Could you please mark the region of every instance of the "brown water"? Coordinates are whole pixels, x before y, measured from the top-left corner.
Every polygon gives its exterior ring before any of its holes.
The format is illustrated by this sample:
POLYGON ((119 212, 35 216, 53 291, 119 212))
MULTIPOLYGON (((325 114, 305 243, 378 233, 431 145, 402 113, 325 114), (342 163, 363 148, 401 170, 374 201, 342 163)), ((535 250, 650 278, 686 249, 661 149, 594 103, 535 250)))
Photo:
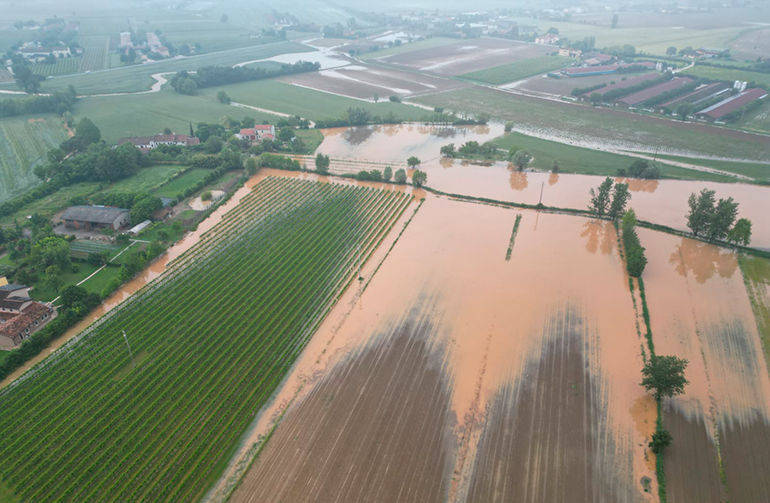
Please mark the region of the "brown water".
POLYGON ((666 455, 667 482, 672 501, 720 501, 728 494, 731 501, 761 501, 770 491, 766 461, 770 453, 770 381, 757 327, 735 254, 708 244, 640 228, 640 237, 649 261, 644 276, 654 342, 657 354, 674 354, 690 360, 685 375, 690 382, 684 395, 665 401, 664 425, 672 431, 674 442, 666 455), (727 485, 721 483, 719 471, 720 459, 727 485))
POLYGON ((474 494, 483 499, 493 493, 508 501, 522 495, 524 486, 533 491, 523 500, 536 500, 539 488, 568 499, 578 491, 577 500, 640 501, 655 499, 641 490, 642 476, 654 480, 654 460, 646 451, 645 440, 654 429, 655 407, 640 386, 641 343, 634 326, 634 312, 612 225, 574 217, 513 210, 453 201, 430 195, 359 299, 336 307, 309 345, 273 405, 261 414, 263 435, 285 409, 285 416, 232 499, 236 501, 329 501, 358 487, 352 481, 377 480, 378 495, 399 494, 386 472, 397 467, 418 477, 402 481, 403 495, 421 494, 424 500, 442 499, 444 490, 449 501, 462 501, 474 494), (514 424, 511 420, 540 425, 550 436, 542 445, 521 434, 505 437, 512 450, 522 454, 518 461, 508 452, 491 452, 486 446, 495 445, 496 424, 514 424), (533 408, 520 401, 525 394, 504 391, 528 386, 534 372, 540 372, 555 391, 533 408), (402 432, 416 432, 428 438, 444 438, 439 443, 404 445, 402 432), (518 213, 523 215, 509 262, 505 260, 513 224, 518 213), (379 370, 378 361, 412 362, 397 373, 379 370), (488 468, 505 476, 480 485, 478 476, 488 468), (424 460, 434 460, 445 467, 441 484, 424 460), (433 383, 433 399, 421 399, 421 384, 433 383), (573 487, 574 475, 587 473, 590 481, 582 487, 573 487), (561 352, 552 344, 569 338, 572 349, 561 352), (573 414, 593 418, 576 427, 573 414), (383 456, 366 456, 374 449, 383 456))
MULTIPOLYGON (((357 128, 338 128, 324 131, 325 138, 318 151, 338 159, 392 162, 395 168, 404 166, 407 157, 415 155, 423 161, 420 168, 427 172, 429 186, 448 193, 476 196, 505 201, 533 204, 541 202, 546 205, 566 208, 585 209, 589 201, 589 189, 598 186, 604 177, 572 174, 526 173, 518 172, 506 163, 483 166, 440 158, 440 147, 448 143, 460 144, 472 140, 484 142, 502 134, 501 124, 463 128, 442 128, 413 124, 357 128)), ((687 200, 690 194, 705 188, 716 190, 718 197, 732 197, 740 203, 739 216, 748 218, 754 223, 752 246, 770 249, 770 226, 767 222, 767 216, 770 212, 770 187, 737 183, 723 183, 669 180, 621 180, 629 183, 632 194, 630 206, 634 208, 639 218, 686 231, 687 200)))

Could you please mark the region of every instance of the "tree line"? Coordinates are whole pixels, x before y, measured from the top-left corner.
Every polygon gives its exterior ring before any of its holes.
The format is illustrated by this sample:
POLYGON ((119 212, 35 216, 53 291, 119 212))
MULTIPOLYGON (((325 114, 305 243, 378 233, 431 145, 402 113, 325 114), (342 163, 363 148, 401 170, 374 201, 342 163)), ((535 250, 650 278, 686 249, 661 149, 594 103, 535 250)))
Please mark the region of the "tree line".
POLYGON ((61 115, 72 110, 72 107, 77 99, 75 89, 70 85, 66 91, 57 91, 48 96, 33 96, 22 98, 8 98, 0 100, 0 117, 8 117, 20 115, 39 113, 53 113, 61 115))
POLYGON ((258 80, 291 74, 316 71, 320 69, 320 64, 316 62, 299 61, 293 64, 283 64, 277 69, 251 68, 244 66, 237 67, 223 66, 208 66, 199 68, 195 73, 184 71, 177 72, 169 81, 173 89, 180 94, 194 95, 198 89, 242 82, 258 80))

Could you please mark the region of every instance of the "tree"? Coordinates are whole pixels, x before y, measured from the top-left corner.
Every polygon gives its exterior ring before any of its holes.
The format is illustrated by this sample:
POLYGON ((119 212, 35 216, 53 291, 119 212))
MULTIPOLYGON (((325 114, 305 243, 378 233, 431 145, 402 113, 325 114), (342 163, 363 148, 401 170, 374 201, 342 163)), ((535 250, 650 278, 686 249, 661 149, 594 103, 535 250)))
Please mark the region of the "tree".
POLYGON ((39 92, 40 88, 40 84, 44 79, 45 77, 35 74, 23 63, 16 63, 12 65, 12 69, 16 83, 27 93, 31 94, 39 92))
POLYGON ((654 454, 658 455, 662 454, 666 447, 671 444, 672 439, 672 435, 665 429, 661 429, 653 433, 652 438, 648 445, 654 454))
POLYGON ((383 171, 383 180, 386 182, 390 182, 391 179, 393 174, 392 172, 392 168, 390 166, 386 166, 383 171))
POLYGON ((605 214, 610 203, 610 194, 614 181, 608 176, 600 185, 597 189, 590 189, 591 199, 589 205, 589 210, 597 216, 602 216, 605 214))
POLYGON ((212 154, 220 152, 222 150, 223 144, 222 140, 219 137, 211 136, 204 142, 203 147, 205 151, 212 154))
POLYGON ((560 168, 558 162, 555 160, 554 160, 551 171, 552 173, 557 174, 560 172, 560 168))
POLYGON ((614 185, 612 200, 609 207, 608 214, 613 220, 618 218, 625 212, 625 208, 631 195, 628 189, 628 184, 618 183, 614 185))
POLYGON ((685 376, 685 370, 688 363, 688 360, 671 355, 669 356, 653 356, 644 366, 642 370, 643 378, 641 384, 647 391, 652 393, 657 400, 661 400, 664 397, 672 397, 684 392, 684 388, 688 381, 685 376))
POLYGON ((405 184, 407 178, 406 173, 404 169, 397 169, 394 175, 394 182, 398 184, 405 184))
POLYGON ((47 285, 54 291, 58 291, 62 284, 61 273, 61 268, 57 265, 53 264, 46 267, 45 272, 44 280, 47 285))
POLYGON ((621 233, 624 249, 627 270, 630 276, 640 278, 646 265, 647 260, 644 254, 645 249, 642 247, 635 229, 637 221, 634 211, 631 209, 625 212, 621 221, 621 233))
POLYGON ((423 186, 427 180, 427 175, 424 171, 416 170, 412 176, 412 181, 414 186, 419 188, 423 186))
POLYGON ((231 99, 228 94, 224 91, 220 90, 217 94, 217 98, 219 102, 225 104, 229 104, 231 103, 231 99))
POLYGON ((746 246, 750 243, 751 237, 751 232, 752 222, 745 218, 740 218, 728 233, 727 240, 733 243, 746 246))
POLYGON ((47 236, 34 243, 31 248, 29 256, 29 262, 33 264, 40 270, 44 269, 51 265, 57 265, 61 270, 68 269, 70 265, 70 246, 67 240, 59 236, 47 236))
POLYGON ((150 219, 153 213, 162 207, 162 202, 158 197, 149 195, 144 195, 135 202, 130 212, 131 223, 135 225, 145 220, 150 219))
POLYGON ((531 154, 523 150, 517 150, 512 157, 512 162, 520 171, 526 168, 532 158, 531 154))
POLYGON ((506 122, 504 126, 504 132, 506 133, 510 133, 512 130, 514 125, 513 122, 509 122, 506 122))
POLYGON ((666 51, 666 53, 667 55, 672 56, 676 55, 677 51, 677 48, 674 46, 669 46, 666 51))
POLYGON ((256 173, 257 169, 257 162, 255 158, 253 157, 249 157, 245 162, 245 169, 247 174, 249 175, 253 175, 256 173))
POLYGON ((419 165, 421 164, 421 163, 420 159, 415 156, 412 156, 407 159, 407 163, 410 168, 414 168, 419 165))
POLYGON ((371 118, 370 114, 365 109, 358 107, 351 107, 347 109, 347 116, 348 124, 352 126, 359 126, 368 124, 370 122, 371 118))
POLYGON ((617 13, 614 13, 612 19, 611 24, 611 28, 616 28, 618 24, 619 17, 617 13))
POLYGON ((315 160, 315 164, 316 170, 320 173, 328 173, 328 169, 330 164, 330 160, 328 155, 325 155, 321 153, 317 153, 315 160))
POLYGON ((451 158, 455 156, 455 145, 452 143, 445 145, 440 148, 440 153, 442 157, 444 157, 451 158))
POLYGON ((738 203, 734 201, 732 197, 725 199, 720 199, 717 203, 708 228, 707 235, 709 240, 722 240, 727 237, 737 216, 738 207, 738 203))
POLYGON ((693 193, 688 197, 689 212, 687 218, 687 225, 695 236, 708 232, 710 223, 715 211, 715 190, 704 189, 697 195, 693 193))
POLYGON ((101 133, 97 126, 88 118, 82 118, 77 125, 75 129, 75 134, 72 139, 77 139, 77 149, 81 150, 90 145, 98 142, 101 138, 101 133))

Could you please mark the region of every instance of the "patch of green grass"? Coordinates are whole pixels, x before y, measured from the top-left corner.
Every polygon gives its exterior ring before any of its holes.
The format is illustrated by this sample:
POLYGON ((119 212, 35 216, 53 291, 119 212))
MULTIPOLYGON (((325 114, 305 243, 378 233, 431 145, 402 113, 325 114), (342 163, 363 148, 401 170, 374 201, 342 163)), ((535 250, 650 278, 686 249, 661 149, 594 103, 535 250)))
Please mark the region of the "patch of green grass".
POLYGON ((120 272, 120 266, 107 266, 91 278, 84 282, 81 286, 86 289, 89 293, 93 293, 101 295, 105 289, 114 279, 119 278, 120 272))
MULTIPOLYGON (((530 166, 539 170, 547 171, 552 169, 554 162, 558 163, 560 172, 596 175, 604 175, 615 176, 619 168, 627 168, 637 159, 633 157, 589 149, 537 138, 518 133, 509 133, 492 141, 499 147, 508 151, 513 147, 525 150, 534 156, 530 166)), ((731 177, 715 174, 705 173, 669 165, 661 164, 662 176, 669 178, 692 179, 727 182, 735 180, 731 177)))
POLYGON ((33 171, 34 166, 43 161, 48 150, 57 145, 66 138, 66 132, 60 119, 52 115, 31 115, 27 116, 9 117, 0 119, 0 202, 20 193, 39 182, 33 171))
POLYGON ((496 85, 517 81, 535 75, 548 72, 562 67, 570 62, 570 58, 551 55, 546 55, 522 60, 512 63, 465 74, 460 77, 496 85))
MULTIPOLYGON (((77 261, 73 261, 73 266, 78 269, 76 272, 71 270, 63 272, 60 277, 64 286, 78 283, 97 270, 99 266, 95 266, 86 262, 77 261)), ((30 296, 38 300, 47 302, 52 300, 60 294, 48 285, 41 279, 33 284, 33 288, 30 292, 30 296)))
POLYGON ((748 113, 733 125, 745 130, 757 132, 766 134, 770 132, 770 99, 765 98, 765 103, 748 113))
POLYGON ((459 41, 456 39, 441 37, 434 37, 409 43, 404 43, 387 48, 367 53, 364 56, 365 59, 369 59, 380 58, 414 51, 424 49, 428 49, 453 44, 459 41))
POLYGON ((406 120, 418 120, 426 116, 428 112, 405 104, 389 102, 371 103, 304 88, 272 80, 261 80, 205 89, 201 93, 201 98, 207 97, 212 100, 216 99, 216 94, 223 89, 234 101, 257 107, 284 113, 295 114, 314 120, 327 119, 334 119, 342 117, 350 107, 358 107, 363 108, 375 115, 384 115, 391 112, 399 118, 406 120))
POLYGON ((689 153, 740 159, 765 159, 770 157, 770 144, 765 137, 740 133, 727 132, 723 129, 677 122, 663 118, 647 117, 625 112, 519 96, 488 88, 475 87, 432 95, 421 96, 412 100, 431 107, 442 106, 449 110, 473 114, 486 113, 496 120, 511 121, 515 124, 570 139, 583 138, 593 142, 619 143, 655 146, 665 150, 676 150, 689 153))
POLYGON ((130 177, 119 181, 106 188, 103 192, 136 192, 140 193, 149 192, 161 186, 185 168, 185 166, 175 165, 159 165, 142 168, 136 174, 130 177))
POLYGON ((185 70, 196 70, 200 67, 210 65, 231 65, 246 61, 267 58, 280 54, 296 52, 306 52, 310 50, 307 46, 293 42, 274 42, 198 55, 180 59, 171 59, 145 64, 139 64, 86 73, 52 78, 43 83, 43 90, 49 91, 66 89, 71 84, 81 95, 121 92, 135 92, 148 90, 155 81, 151 78, 152 74, 185 70))
POLYGON ((320 130, 316 129, 308 129, 304 130, 297 130, 295 133, 297 137, 301 139, 304 143, 307 149, 307 151, 311 153, 315 151, 320 144, 322 143, 323 139, 323 134, 320 130))
POLYGON ((195 185, 205 178, 209 174, 211 173, 211 170, 200 168, 193 168, 162 185, 152 192, 153 194, 159 197, 164 197, 175 198, 187 188, 195 185))
POLYGON ((770 73, 764 73, 745 70, 739 70, 728 68, 722 68, 711 66, 705 66, 696 64, 694 67, 683 72, 683 74, 714 80, 732 81, 739 80, 753 82, 762 87, 770 88, 770 73))
POLYGON ((696 164, 708 167, 751 177, 758 181, 766 182, 770 182, 770 164, 758 162, 751 162, 747 163, 716 160, 693 158, 688 157, 664 154, 658 154, 657 157, 664 160, 671 160, 696 164))
POLYGON ((170 89, 165 89, 160 92, 148 94, 84 98, 77 103, 73 112, 77 120, 88 116, 100 129, 103 137, 107 142, 114 143, 122 137, 158 134, 167 128, 177 133, 188 133, 190 125, 200 122, 219 123, 222 118, 228 116, 239 120, 248 117, 276 122, 277 116, 240 108, 220 103, 216 98, 216 93, 191 96, 179 94, 170 89))

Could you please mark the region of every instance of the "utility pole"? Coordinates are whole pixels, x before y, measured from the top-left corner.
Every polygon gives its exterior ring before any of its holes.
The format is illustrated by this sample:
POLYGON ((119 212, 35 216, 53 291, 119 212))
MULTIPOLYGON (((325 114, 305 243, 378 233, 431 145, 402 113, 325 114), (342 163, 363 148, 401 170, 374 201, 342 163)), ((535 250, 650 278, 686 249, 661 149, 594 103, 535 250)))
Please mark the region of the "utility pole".
POLYGON ((538 206, 542 206, 542 201, 544 186, 544 182, 541 182, 541 187, 540 196, 538 204, 538 206))
POLYGON ((133 362, 133 357, 129 342, 128 341, 127 336, 125 330, 122 330, 122 334, 125 342, 128 348, 129 355, 132 362, 133 362))

